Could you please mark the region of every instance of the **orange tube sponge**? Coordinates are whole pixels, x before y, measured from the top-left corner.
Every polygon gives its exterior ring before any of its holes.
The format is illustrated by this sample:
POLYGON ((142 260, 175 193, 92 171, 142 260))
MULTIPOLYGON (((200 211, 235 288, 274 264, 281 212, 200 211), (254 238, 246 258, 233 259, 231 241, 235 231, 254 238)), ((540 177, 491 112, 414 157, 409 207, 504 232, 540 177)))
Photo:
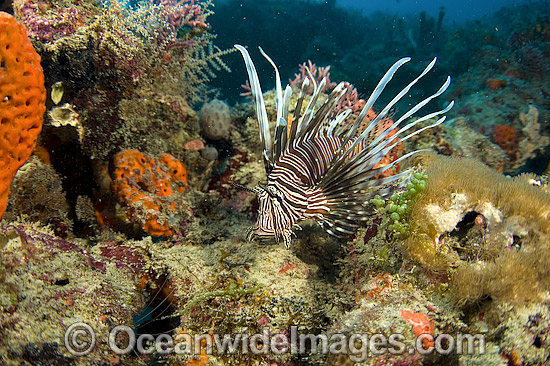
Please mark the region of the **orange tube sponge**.
POLYGON ((498 145, 511 157, 515 159, 516 155, 518 151, 518 134, 516 130, 513 126, 503 125, 496 125, 493 130, 493 141, 498 145))
POLYGON ((176 214, 176 201, 178 194, 184 193, 188 184, 186 167, 182 163, 170 154, 163 154, 157 159, 151 157, 136 150, 125 150, 115 155, 111 189, 128 208, 129 215, 140 223, 143 229, 152 236, 168 236, 173 234, 170 224, 170 218, 176 214))
POLYGON ((44 77, 40 62, 40 57, 34 49, 26 35, 25 28, 10 15, 0 11, 0 219, 5 211, 8 199, 10 185, 18 169, 27 161, 33 150, 42 127, 46 96, 44 84, 44 77))

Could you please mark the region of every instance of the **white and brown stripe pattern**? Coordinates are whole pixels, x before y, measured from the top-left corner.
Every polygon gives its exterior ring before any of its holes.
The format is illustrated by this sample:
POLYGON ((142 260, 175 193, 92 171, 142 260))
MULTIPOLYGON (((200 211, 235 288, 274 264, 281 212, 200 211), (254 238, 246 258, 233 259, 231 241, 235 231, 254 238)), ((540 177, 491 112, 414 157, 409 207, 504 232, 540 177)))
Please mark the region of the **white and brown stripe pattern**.
POLYGON ((444 115, 453 105, 452 101, 443 109, 426 115, 407 124, 401 125, 427 103, 444 92, 451 82, 449 77, 439 90, 403 114, 391 127, 380 133, 377 129, 378 124, 398 101, 405 96, 416 82, 431 70, 435 63, 435 58, 417 78, 412 81, 361 131, 360 127, 366 115, 394 74, 409 58, 400 59, 387 71, 367 101, 361 113, 355 120, 351 120, 349 109, 335 113, 338 102, 350 92, 350 85, 342 82, 333 90, 323 105, 316 112, 314 106, 326 80, 317 85, 312 77, 304 82, 292 117, 294 122, 288 128, 287 121, 290 115, 290 97, 292 90, 288 85, 283 92, 278 71, 271 59, 260 49, 262 53, 275 69, 276 83, 277 121, 273 141, 270 132, 263 97, 255 67, 246 49, 239 45, 235 45, 244 58, 255 103, 268 182, 265 186, 260 184, 251 190, 259 196, 259 215, 256 223, 250 230, 248 237, 273 237, 289 246, 294 229, 300 229, 298 223, 312 217, 329 233, 338 237, 351 234, 360 221, 364 220, 373 212, 368 201, 376 194, 384 196, 391 192, 392 183, 411 173, 407 171, 381 179, 380 174, 416 152, 408 153, 391 164, 378 168, 374 168, 395 145, 426 129, 436 126, 446 120, 444 115), (313 83, 314 93, 309 103, 304 105, 304 90, 309 83, 313 83), (406 132, 419 123, 437 117, 435 123, 411 133, 406 132), (391 139, 384 138, 394 131, 396 136, 391 139))

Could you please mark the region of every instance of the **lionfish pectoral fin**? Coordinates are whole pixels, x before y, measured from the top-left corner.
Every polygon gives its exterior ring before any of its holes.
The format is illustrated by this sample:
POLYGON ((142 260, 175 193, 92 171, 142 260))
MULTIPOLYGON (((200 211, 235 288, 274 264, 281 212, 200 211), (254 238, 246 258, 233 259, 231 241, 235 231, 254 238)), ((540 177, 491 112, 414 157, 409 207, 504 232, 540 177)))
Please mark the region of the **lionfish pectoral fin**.
POLYGON ((252 226, 250 227, 248 227, 246 231, 246 240, 251 242, 254 237, 254 227, 252 226))
POLYGON ((288 248, 289 250, 291 243, 291 236, 294 235, 295 235, 293 231, 289 230, 283 230, 281 234, 282 234, 284 244, 287 250, 288 248))

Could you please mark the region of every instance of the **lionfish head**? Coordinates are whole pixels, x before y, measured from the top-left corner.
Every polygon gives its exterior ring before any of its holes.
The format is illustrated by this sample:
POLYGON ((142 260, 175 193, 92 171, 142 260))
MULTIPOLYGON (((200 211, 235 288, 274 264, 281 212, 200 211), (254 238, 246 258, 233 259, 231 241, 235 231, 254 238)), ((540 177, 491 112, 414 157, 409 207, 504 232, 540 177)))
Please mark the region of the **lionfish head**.
POLYGON ((274 238, 278 241, 282 239, 287 248, 290 244, 292 232, 292 224, 283 208, 285 204, 285 197, 279 188, 274 184, 263 185, 259 183, 253 189, 239 184, 233 183, 237 187, 247 190, 257 195, 259 204, 258 217, 256 223, 248 229, 247 237, 248 241, 255 237, 260 239, 265 238, 274 238))

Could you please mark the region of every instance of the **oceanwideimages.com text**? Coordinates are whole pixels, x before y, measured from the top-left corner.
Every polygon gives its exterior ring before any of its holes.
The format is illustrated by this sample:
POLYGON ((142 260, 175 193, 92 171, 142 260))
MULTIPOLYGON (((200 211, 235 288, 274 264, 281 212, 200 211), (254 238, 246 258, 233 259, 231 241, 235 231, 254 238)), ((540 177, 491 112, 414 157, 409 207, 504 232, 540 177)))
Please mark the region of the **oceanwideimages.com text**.
MULTIPOLYGON (((134 352, 141 354, 174 354, 189 355, 212 354, 223 355, 241 353, 284 355, 288 353, 305 355, 310 354, 336 355, 347 354, 353 362, 362 362, 369 357, 387 354, 395 355, 419 353, 425 355, 435 352, 444 355, 453 354, 485 354, 485 340, 482 334, 440 334, 436 336, 427 333, 419 335, 412 346, 401 333, 387 335, 381 334, 304 334, 299 332, 298 327, 292 326, 285 332, 271 332, 266 326, 260 334, 239 333, 222 335, 211 333, 193 335, 185 333, 175 335, 165 334, 156 335, 146 334, 136 335, 133 329, 127 326, 121 325, 113 328, 109 334, 109 346, 114 353, 122 355, 134 352)), ((91 327, 83 323, 74 323, 65 333, 65 345, 70 352, 76 355, 85 355, 92 351, 95 345, 95 335, 91 327)))

